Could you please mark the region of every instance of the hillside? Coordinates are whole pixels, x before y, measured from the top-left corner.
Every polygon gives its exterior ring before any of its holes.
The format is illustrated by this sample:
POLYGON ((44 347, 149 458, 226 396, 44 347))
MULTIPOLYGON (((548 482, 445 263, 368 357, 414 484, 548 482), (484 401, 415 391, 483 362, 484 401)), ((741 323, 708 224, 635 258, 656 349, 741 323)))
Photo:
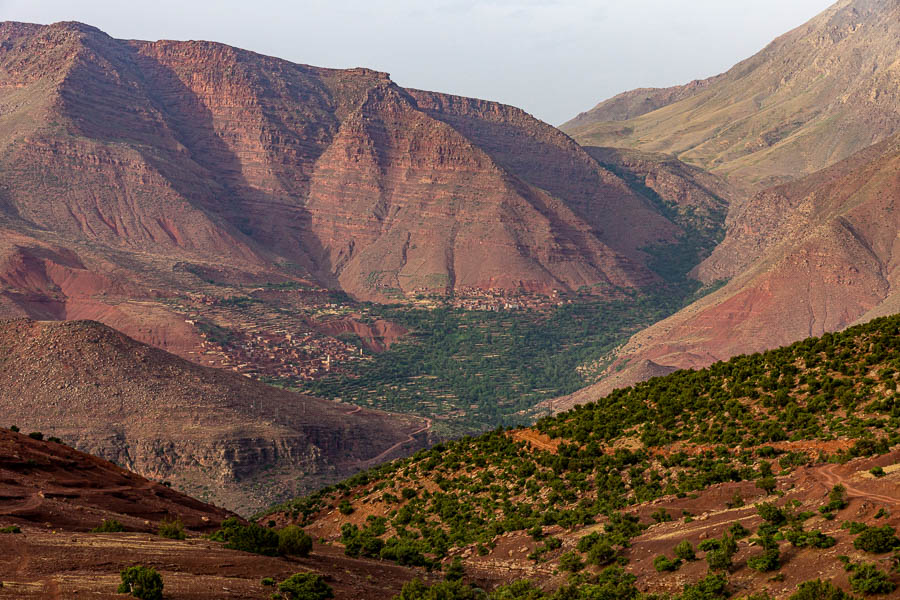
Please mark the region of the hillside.
POLYGON ((670 154, 728 179, 732 184, 756 191, 815 172, 897 132, 900 127, 900 97, 897 92, 900 75, 897 66, 900 50, 900 5, 894 0, 841 0, 808 23, 776 39, 762 51, 719 76, 673 88, 632 90, 602 103, 560 127, 580 143, 595 146, 615 146, 670 154))
POLYGON ((170 482, 176 489, 237 511, 251 512, 282 499, 347 476, 367 466, 422 446, 428 427, 427 421, 357 408, 284 391, 230 373, 199 366, 137 342, 105 326, 91 322, 52 323, 20 320, 0 322, 0 420, 28 431, 39 431, 149 477, 170 482))
POLYGON ((139 565, 155 568, 162 576, 165 597, 192 600, 242 599, 268 597, 273 589, 262 580, 266 577, 279 582, 298 572, 322 574, 340 598, 350 596, 364 600, 380 600, 385 592, 393 593, 416 574, 411 569, 344 557, 325 546, 316 544, 309 556, 264 556, 227 548, 209 537, 231 513, 180 494, 167 487, 55 441, 43 441, 0 428, 0 542, 4 551, 0 559, 0 598, 35 599, 84 597, 122 599, 116 592, 123 569, 139 565), (186 539, 165 538, 157 534, 161 523, 175 519, 183 523, 186 539), (105 532, 92 531, 103 523, 120 525, 105 532))
MULTIPOLYGON (((121 41, 80 23, 0 24, 0 204, 5 235, 22 238, 2 251, 0 262, 15 266, 14 273, 0 274, 6 303, 28 316, 43 318, 105 318, 118 307, 112 298, 146 299, 199 285, 172 265, 228 273, 229 281, 311 281, 367 301, 470 289, 573 291, 586 286, 602 297, 618 297, 621 290, 645 289, 658 282, 645 247, 676 244, 686 227, 662 214, 654 202, 597 162, 567 136, 518 109, 496 103, 397 87, 386 74, 363 69, 333 70, 301 65, 210 42, 121 41)), ((142 316, 116 314, 124 330, 134 334, 142 316)))
MULTIPOLYGON (((900 453, 895 391, 900 363, 900 317, 894 316, 761 354, 741 356, 699 371, 681 371, 616 392, 598 401, 538 422, 534 429, 495 432, 444 444, 388 464, 265 513, 260 519, 301 523, 314 535, 343 544, 348 555, 375 556, 411 565, 448 564, 458 557, 470 581, 489 587, 524 578, 547 590, 572 582, 569 598, 615 597, 634 598, 639 591, 683 595, 679 598, 723 598, 767 591, 774 598, 789 598, 803 581, 822 578, 848 589, 874 573, 859 566, 847 570, 839 555, 846 555, 849 566, 872 562, 885 573, 893 568, 888 555, 857 539, 877 536, 900 525, 897 496, 900 453), (701 560, 675 560, 674 547, 686 539, 701 560), (705 558, 713 577, 698 584, 706 572, 705 558), (707 595, 687 589, 697 583, 707 595), (662 568, 658 554, 673 564, 662 568)), ((900 546, 888 536, 885 548, 900 546)))
POLYGON ((900 139, 896 135, 829 168, 789 184, 765 190, 731 213, 725 239, 695 271, 696 276, 710 283, 728 279, 727 285, 636 335, 616 353, 614 363, 606 373, 614 376, 555 404, 563 408, 609 392, 613 385, 629 384, 642 379, 636 368, 647 360, 669 368, 697 368, 734 355, 776 347, 812 335, 817 335, 898 311, 894 242, 899 225, 894 209, 900 187, 897 175, 900 162, 900 139))

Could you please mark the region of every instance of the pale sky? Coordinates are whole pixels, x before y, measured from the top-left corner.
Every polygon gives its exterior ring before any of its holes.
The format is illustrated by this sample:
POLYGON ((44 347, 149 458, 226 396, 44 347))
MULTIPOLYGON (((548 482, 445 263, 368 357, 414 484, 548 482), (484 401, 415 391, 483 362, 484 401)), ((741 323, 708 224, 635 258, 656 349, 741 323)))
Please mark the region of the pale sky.
POLYGON ((44 23, 73 20, 89 23, 118 38, 213 40, 298 62, 326 67, 366 67, 389 72, 399 85, 494 100, 515 105, 556 126, 610 96, 637 87, 664 87, 714 75, 757 52, 778 35, 800 25, 832 4, 832 0, 248 0, 0 0, 0 19, 44 23))

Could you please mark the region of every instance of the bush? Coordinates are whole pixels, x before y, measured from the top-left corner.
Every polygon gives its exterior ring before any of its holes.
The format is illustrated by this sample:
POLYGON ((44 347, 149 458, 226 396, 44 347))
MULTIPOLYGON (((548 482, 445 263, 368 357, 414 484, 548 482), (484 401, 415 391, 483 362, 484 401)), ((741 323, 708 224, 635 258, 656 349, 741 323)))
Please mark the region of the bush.
POLYGON ((878 466, 871 468, 869 471, 873 476, 877 478, 884 477, 886 474, 883 468, 879 466, 878 466))
POLYGON ((322 576, 311 573, 297 573, 287 579, 279 584, 279 590, 285 595, 288 600, 323 600, 334 597, 333 589, 324 581, 322 576))
POLYGON ((573 573, 577 573, 583 569, 585 565, 580 556, 575 551, 569 551, 560 556, 559 563, 559 569, 573 573))
POLYGON ((676 571, 680 566, 682 561, 679 559, 671 560, 663 555, 659 555, 654 560, 653 564, 657 572, 672 571, 676 571))
POLYGON ((869 563, 864 564, 857 565, 854 571, 850 576, 851 587, 854 591, 869 595, 870 594, 887 594, 893 592, 897 585, 890 581, 886 573, 878 569, 875 564, 869 563))
POLYGON ((225 521, 233 519, 236 523, 223 524, 222 530, 226 548, 269 556, 276 556, 279 552, 280 539, 277 532, 260 526, 254 523, 244 526, 236 519, 232 518, 225 521))
POLYGON ((182 540, 186 538, 186 534, 183 523, 177 517, 173 520, 164 519, 164 520, 160 522, 158 530, 159 535, 164 538, 182 540))
POLYGON ((117 592, 121 594, 126 593, 142 600, 161 600, 162 596, 163 584, 162 579, 158 572, 154 569, 141 566, 133 566, 122 570, 120 574, 121 578, 121 583, 118 587, 117 592))
POLYGON ((349 515, 353 513, 354 509, 347 499, 342 499, 338 506, 339 512, 343 515, 349 515))
POLYGON ((718 574, 711 574, 706 577, 695 584, 685 586, 684 591, 678 598, 678 600, 717 600, 729 597, 726 590, 728 582, 724 575, 718 574))
POLYGON ((303 557, 307 557, 312 549, 313 543, 312 538, 302 529, 295 525, 290 525, 278 531, 278 553, 284 555, 291 555, 303 557))
POLYGON ((817 579, 801 583, 797 591, 791 596, 789 600, 853 600, 853 597, 831 583, 817 579))
POLYGON ((125 526, 115 519, 105 519, 99 526, 91 530, 92 533, 106 533, 125 532, 125 526))
POLYGON ((762 503, 756 507, 759 515, 767 522, 773 525, 778 526, 785 524, 787 520, 786 516, 783 510, 771 503, 762 503))
POLYGON ((829 493, 829 503, 819 508, 820 512, 824 513, 833 512, 844 509, 849 504, 846 498, 846 488, 840 484, 836 484, 829 493))
POLYGON ((268 587, 274 586, 276 582, 273 578, 269 577, 266 577, 261 580, 261 585, 268 587))
POLYGON ((750 531, 739 522, 736 521, 729 527, 728 532, 731 535, 736 539, 742 539, 750 535, 750 531))
POLYGON ((755 484, 757 488, 761 489, 768 494, 770 494, 775 490, 777 486, 777 482, 773 476, 765 476, 767 477, 762 477, 756 480, 755 484))
POLYGON ((32 432, 27 435, 31 438, 39 441, 43 440, 43 434, 40 432, 32 432))
POLYGON ((770 572, 778 569, 780 565, 780 552, 776 549, 774 550, 766 550, 762 555, 749 558, 747 562, 748 566, 753 569, 762 572, 770 572))
POLYGON ((692 544, 687 540, 683 540, 675 546, 674 553, 676 557, 685 561, 691 561, 696 560, 696 555, 692 544))
POLYGON ((16 534, 21 533, 21 529, 15 525, 12 525, 0 528, 0 533, 9 534, 16 534))
POLYGON ((862 531, 854 541, 854 547, 860 550, 873 553, 886 553, 896 548, 900 547, 900 542, 893 527, 886 525, 882 527, 869 527, 862 531))

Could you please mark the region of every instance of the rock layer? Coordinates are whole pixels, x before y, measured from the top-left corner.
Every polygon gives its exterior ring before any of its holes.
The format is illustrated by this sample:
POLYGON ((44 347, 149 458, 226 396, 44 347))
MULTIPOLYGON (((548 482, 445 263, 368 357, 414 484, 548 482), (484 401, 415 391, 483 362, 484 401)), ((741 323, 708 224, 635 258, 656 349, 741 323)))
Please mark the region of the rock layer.
POLYGON ((165 287, 174 261, 312 279, 364 299, 379 300, 415 291, 448 292, 460 288, 572 290, 587 286, 607 296, 657 283, 643 248, 674 242, 683 231, 629 184, 602 166, 567 136, 516 108, 497 103, 400 88, 386 74, 365 69, 333 70, 301 65, 210 42, 120 41, 84 24, 62 23, 46 26, 4 22, 0 27, 0 202, 6 227, 41 239, 50 231, 70 245, 81 242, 108 259, 93 275, 104 278, 117 268, 133 273, 140 269, 139 283, 154 273, 154 286, 165 287))

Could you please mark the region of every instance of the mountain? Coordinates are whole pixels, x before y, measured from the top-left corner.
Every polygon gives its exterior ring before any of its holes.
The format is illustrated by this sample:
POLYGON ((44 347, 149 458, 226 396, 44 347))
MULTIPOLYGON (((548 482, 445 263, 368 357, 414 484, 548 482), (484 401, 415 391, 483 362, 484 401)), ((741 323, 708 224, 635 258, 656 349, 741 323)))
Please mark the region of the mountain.
POLYGON ((422 419, 376 412, 284 391, 234 374, 197 365, 136 341, 96 322, 39 322, 19 320, 0 322, 0 420, 57 437, 77 448, 115 462, 147 477, 171 482, 175 488, 234 510, 250 513, 274 502, 349 475, 369 465, 423 445, 429 424, 422 419))
POLYGON ((900 347, 900 315, 762 353, 740 356, 700 370, 683 370, 616 391, 605 398, 544 419, 531 428, 496 431, 435 446, 258 515, 259 522, 300 523, 313 535, 343 546, 348 556, 366 556, 421 566, 448 565, 459 559, 468 580, 484 589, 513 584, 487 599, 638 598, 640 592, 674 600, 740 597, 790 598, 804 582, 821 578, 843 589, 859 590, 863 579, 883 577, 885 593, 894 590, 899 578, 884 550, 900 546, 896 538, 900 449, 896 393, 900 347), (530 592, 524 578, 542 588, 530 592))
POLYGON ((668 318, 634 335, 617 353, 604 381, 565 399, 553 401, 557 410, 606 394, 616 385, 631 384, 644 378, 641 365, 648 361, 670 368, 696 368, 736 355, 777 347, 811 335, 820 335, 877 317, 896 313, 900 306, 895 251, 896 233, 900 227, 894 207, 900 199, 900 135, 861 151, 834 166, 794 182, 763 191, 732 213, 726 238, 694 273, 708 283, 727 279, 726 285, 668 318))
POLYGON ((215 531, 232 513, 186 496, 163 485, 55 441, 44 441, 0 428, 0 535, 4 551, 0 559, 0 596, 21 599, 72 598, 78 597, 121 598, 115 594, 122 570, 139 565, 154 568, 162 577, 165 597, 205 600, 260 598, 273 595, 268 579, 280 582, 301 571, 321 574, 339 597, 379 600, 399 591, 402 585, 418 574, 412 569, 369 560, 347 558, 327 546, 315 543, 310 556, 265 556, 226 548, 206 535, 215 531), (175 519, 184 524, 187 539, 168 539, 157 534, 161 522, 175 519), (104 522, 118 522, 122 531, 92 532, 104 522))
POLYGON ((900 55, 900 4, 895 0, 841 0, 806 24, 776 39, 759 53, 715 77, 672 88, 632 90, 606 101, 560 127, 584 145, 615 146, 667 153, 722 176, 734 185, 755 191, 820 170, 900 131, 900 71, 897 66, 900 55))
POLYGON ((260 282, 304 278, 363 299, 381 300, 418 291, 443 293, 467 288, 545 291, 592 287, 601 295, 616 295, 620 289, 644 289, 660 280, 649 266, 645 247, 675 243, 685 228, 660 213, 654 203, 596 161, 567 136, 518 109, 492 102, 400 88, 385 74, 364 69, 334 70, 300 65, 211 42, 121 41, 79 22, 41 26, 7 22, 0 25, 0 203, 4 230, 25 238, 4 251, 5 262, 27 266, 28 287, 7 277, 6 301, 35 318, 40 307, 55 318, 110 310, 99 294, 152 297, 190 281, 172 269, 177 263, 195 270, 211 267, 260 282))

